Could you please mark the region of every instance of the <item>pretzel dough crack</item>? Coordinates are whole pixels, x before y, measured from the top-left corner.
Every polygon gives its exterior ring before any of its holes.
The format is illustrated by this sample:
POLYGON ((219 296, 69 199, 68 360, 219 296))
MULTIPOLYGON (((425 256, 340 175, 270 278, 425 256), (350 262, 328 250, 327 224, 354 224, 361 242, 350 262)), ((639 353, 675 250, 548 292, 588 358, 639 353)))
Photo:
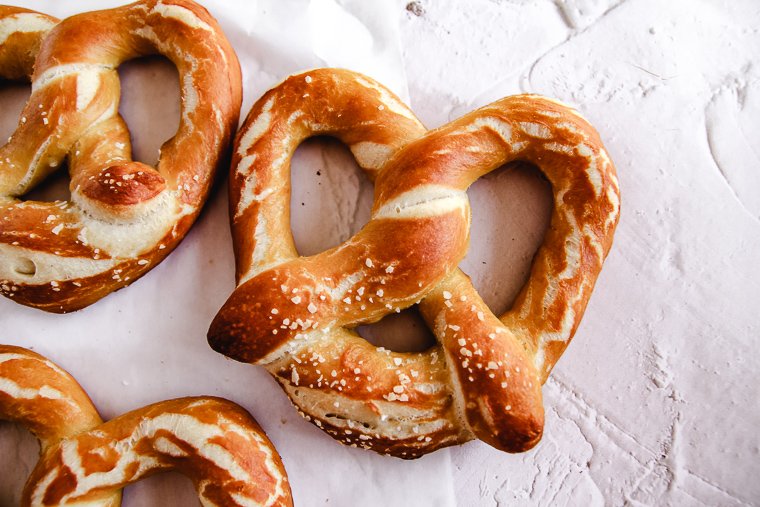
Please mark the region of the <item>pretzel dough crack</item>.
POLYGON ((461 211, 464 215, 468 209, 468 200, 465 192, 437 185, 426 185, 407 192, 385 203, 371 214, 373 219, 394 218, 402 218, 413 219, 446 214, 455 211, 461 211))

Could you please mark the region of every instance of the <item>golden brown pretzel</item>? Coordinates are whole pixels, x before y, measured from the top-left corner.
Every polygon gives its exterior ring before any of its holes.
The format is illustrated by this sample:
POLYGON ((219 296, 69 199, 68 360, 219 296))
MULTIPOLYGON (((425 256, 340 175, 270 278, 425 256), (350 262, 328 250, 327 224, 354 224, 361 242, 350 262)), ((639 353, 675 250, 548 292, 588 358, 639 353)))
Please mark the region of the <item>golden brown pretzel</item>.
POLYGON ((144 0, 120 8, 86 13, 69 18, 54 26, 54 18, 16 8, 0 7, 0 78, 20 79, 31 75, 32 94, 8 143, 0 148, 0 292, 20 303, 54 312, 77 310, 128 284, 155 266, 180 242, 196 218, 208 194, 215 167, 221 163, 238 119, 242 96, 240 67, 233 49, 210 14, 191 0, 144 0), (158 53, 170 58, 180 73, 182 109, 178 133, 163 145, 156 169, 131 159, 130 133, 118 112, 120 91, 117 67, 127 59, 158 53), (67 160, 71 177, 71 201, 46 203, 17 199, 67 160))
POLYGON ((146 476, 166 470, 176 470, 192 479, 203 506, 292 505, 289 483, 278 454, 254 419, 243 409, 230 401, 211 397, 184 398, 161 402, 130 412, 103 424, 87 395, 71 376, 40 355, 19 347, 0 345, 0 418, 20 423, 30 429, 41 441, 41 458, 26 483, 22 498, 22 506, 85 505, 120 506, 121 488, 146 476))
POLYGON ((253 108, 237 138, 231 174, 231 215, 237 265, 238 287, 219 312, 208 331, 211 347, 237 360, 262 364, 272 373, 305 417, 343 442, 408 459, 477 437, 500 449, 512 452, 527 450, 540 440, 544 421, 540 386, 574 334, 611 243, 619 212, 619 193, 614 169, 595 130, 574 111, 556 101, 529 95, 504 98, 429 133, 392 93, 369 78, 348 71, 318 70, 291 77, 265 95, 253 108), (517 158, 537 165, 553 185, 554 205, 550 227, 533 263, 530 277, 511 310, 498 319, 488 309, 457 265, 466 252, 470 214, 465 189, 478 177, 517 158), (345 142, 376 187, 371 220, 360 232, 340 246, 311 257, 298 257, 289 229, 289 161, 300 141, 317 134, 334 136, 345 142), (424 353, 398 353, 375 348, 350 329, 416 303, 441 344, 424 353))

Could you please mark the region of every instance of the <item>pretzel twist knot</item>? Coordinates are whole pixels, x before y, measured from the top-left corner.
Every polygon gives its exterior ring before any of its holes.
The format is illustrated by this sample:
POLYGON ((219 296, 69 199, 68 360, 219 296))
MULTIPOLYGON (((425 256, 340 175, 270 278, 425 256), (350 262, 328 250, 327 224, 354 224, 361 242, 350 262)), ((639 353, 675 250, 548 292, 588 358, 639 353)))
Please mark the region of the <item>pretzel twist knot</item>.
POLYGON ((184 237, 197 216, 209 192, 214 170, 223 160, 238 118, 242 97, 240 68, 234 51, 210 13, 190 0, 144 0, 124 7, 81 14, 62 21, 37 13, 13 7, 0 7, 0 78, 32 80, 32 94, 20 117, 17 129, 0 151, 0 293, 20 303, 54 312, 77 310, 134 281, 160 262, 184 237), (159 53, 172 61, 179 71, 182 103, 180 123, 176 135, 162 146, 156 169, 131 159, 130 134, 119 112, 120 84, 116 68, 127 59, 159 53), (71 200, 48 203, 17 199, 66 162, 69 168, 71 200))
POLYGON ((279 456, 264 432, 246 411, 230 401, 211 397, 183 398, 161 402, 127 413, 104 424, 86 393, 70 375, 42 356, 20 347, 0 345, 0 419, 17 422, 28 428, 41 442, 41 458, 26 483, 22 496, 22 506, 52 506, 65 505, 118 506, 121 501, 121 488, 157 472, 176 470, 191 479, 204 506, 244 506, 255 505, 278 506, 292 505, 290 486, 279 456))
POLYGON ((552 100, 529 95, 504 98, 429 133, 391 92, 367 77, 346 71, 320 70, 290 77, 255 104, 236 140, 231 177, 231 215, 239 284, 214 320, 208 334, 212 348, 240 361, 262 364, 272 373, 304 416, 342 442, 409 459, 477 437, 499 449, 512 452, 527 450, 541 439, 543 412, 540 388, 576 330, 611 243, 620 210, 616 173, 595 130, 573 110, 552 100), (550 226, 533 262, 530 277, 511 310, 499 318, 493 315, 457 265, 466 253, 471 212, 465 191, 474 180, 514 159, 535 163, 552 184, 555 202, 550 226), (289 226, 289 161, 295 149, 307 136, 332 135, 346 143, 376 188, 371 219, 359 233, 337 247, 311 257, 298 257, 289 226), (398 353, 373 347, 351 329, 416 303, 440 343, 424 353, 398 353))

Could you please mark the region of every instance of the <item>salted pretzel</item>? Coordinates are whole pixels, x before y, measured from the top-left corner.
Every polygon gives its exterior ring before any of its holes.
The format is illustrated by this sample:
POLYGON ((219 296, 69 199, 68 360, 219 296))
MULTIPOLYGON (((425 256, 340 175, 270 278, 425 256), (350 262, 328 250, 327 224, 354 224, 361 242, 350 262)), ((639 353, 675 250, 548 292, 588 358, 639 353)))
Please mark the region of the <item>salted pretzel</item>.
POLYGON ((224 399, 209 397, 192 397, 159 402, 128 413, 103 423, 86 393, 70 375, 40 355, 19 347, 0 345, 0 419, 17 422, 28 428, 41 442, 41 458, 26 483, 22 496, 22 506, 49 506, 70 505, 119 506, 121 501, 121 488, 149 475, 168 470, 178 471, 191 479, 204 506, 290 506, 292 501, 288 479, 278 454, 255 420, 241 407, 224 399))
POLYGON ((410 459, 443 447, 477 438, 511 453, 529 449, 540 440, 543 424, 541 385, 573 336, 611 243, 619 212, 619 194, 615 170, 595 130, 575 111, 553 100, 529 94, 501 99, 429 133, 391 92, 368 77, 347 71, 322 69, 290 77, 257 101, 237 137, 230 180, 231 217, 239 285, 212 322, 207 338, 214 349, 236 360, 264 365, 271 372, 303 415, 343 443, 410 459), (529 279, 512 307, 500 319, 493 315, 457 265, 467 250, 470 210, 465 191, 474 180, 514 159, 535 163, 552 184, 554 201, 551 224, 533 262, 529 279), (371 218, 359 233, 337 247, 310 257, 298 257, 289 226, 290 158, 300 142, 313 135, 332 135, 346 143, 376 189, 371 218), (398 353, 373 346, 351 329, 417 303, 439 343, 424 353, 398 353))
POLYGON ((81 14, 58 22, 55 18, 13 7, 0 7, 0 79, 32 79, 32 93, 7 144, 0 148, 0 293, 19 303, 54 312, 75 311, 134 281, 160 262, 182 239, 198 215, 210 189, 215 168, 221 164, 237 122, 242 98, 240 66, 233 50, 214 18, 203 8, 190 0, 145 0, 118 8, 81 14), (182 107, 178 131, 161 149, 156 169, 132 160, 129 130, 118 112, 120 91, 117 67, 127 59, 159 53, 172 61, 179 71, 182 107), (24 201, 19 198, 67 161, 69 168, 71 200, 51 202, 24 201))

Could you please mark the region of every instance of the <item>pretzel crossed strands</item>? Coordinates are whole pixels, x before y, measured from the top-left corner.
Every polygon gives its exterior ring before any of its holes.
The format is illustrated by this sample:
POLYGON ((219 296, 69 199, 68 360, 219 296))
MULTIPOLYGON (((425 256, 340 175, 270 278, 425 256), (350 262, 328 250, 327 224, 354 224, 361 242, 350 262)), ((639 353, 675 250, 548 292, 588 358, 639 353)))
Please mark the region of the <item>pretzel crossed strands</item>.
POLYGON ((103 424, 86 394, 71 376, 43 357, 23 348, 0 345, 0 418, 23 424, 41 440, 41 457, 25 485, 21 502, 25 506, 87 505, 92 506, 119 506, 121 499, 121 487, 157 472, 175 470, 191 478, 203 506, 292 506, 289 483, 278 454, 254 419, 238 405, 226 400, 210 397, 185 398, 161 402, 130 412, 103 424))
POLYGON ((122 7, 77 15, 60 22, 48 16, 12 7, 0 7, 0 79, 32 78, 32 94, 8 143, 0 148, 0 292, 20 303, 54 312, 77 310, 134 281, 156 265, 180 242, 196 218, 208 194, 215 168, 221 163, 237 122, 242 98, 240 69, 235 53, 210 13, 190 0, 146 0, 122 7), (179 71, 182 103, 180 123, 176 135, 163 145, 156 169, 131 159, 130 134, 119 112, 120 86, 117 67, 127 59, 159 53, 172 61, 179 71), (71 200, 48 203, 17 199, 67 161, 69 167, 71 200))
POLYGON ((614 169, 595 130, 572 109, 549 99, 527 95, 504 98, 429 133, 392 93, 369 78, 348 71, 318 70, 290 77, 255 104, 237 138, 231 174, 230 201, 238 286, 211 324, 208 337, 213 349, 240 361, 262 364, 272 373, 305 417, 344 443, 410 459, 436 449, 478 438, 510 453, 529 449, 540 439, 544 422, 540 387, 575 332, 611 243, 619 212, 619 192, 614 169), (465 190, 477 178, 515 159, 537 164, 552 184, 555 202, 550 227, 534 259, 530 277, 511 310, 500 318, 493 315, 457 265, 467 250, 470 210, 465 190), (371 219, 360 232, 338 247, 310 257, 298 257, 289 227, 290 158, 300 142, 313 135, 333 135, 347 144, 376 189, 371 219), (416 303, 440 343, 424 353, 398 353, 374 347, 352 331, 358 325, 372 322, 416 303))

